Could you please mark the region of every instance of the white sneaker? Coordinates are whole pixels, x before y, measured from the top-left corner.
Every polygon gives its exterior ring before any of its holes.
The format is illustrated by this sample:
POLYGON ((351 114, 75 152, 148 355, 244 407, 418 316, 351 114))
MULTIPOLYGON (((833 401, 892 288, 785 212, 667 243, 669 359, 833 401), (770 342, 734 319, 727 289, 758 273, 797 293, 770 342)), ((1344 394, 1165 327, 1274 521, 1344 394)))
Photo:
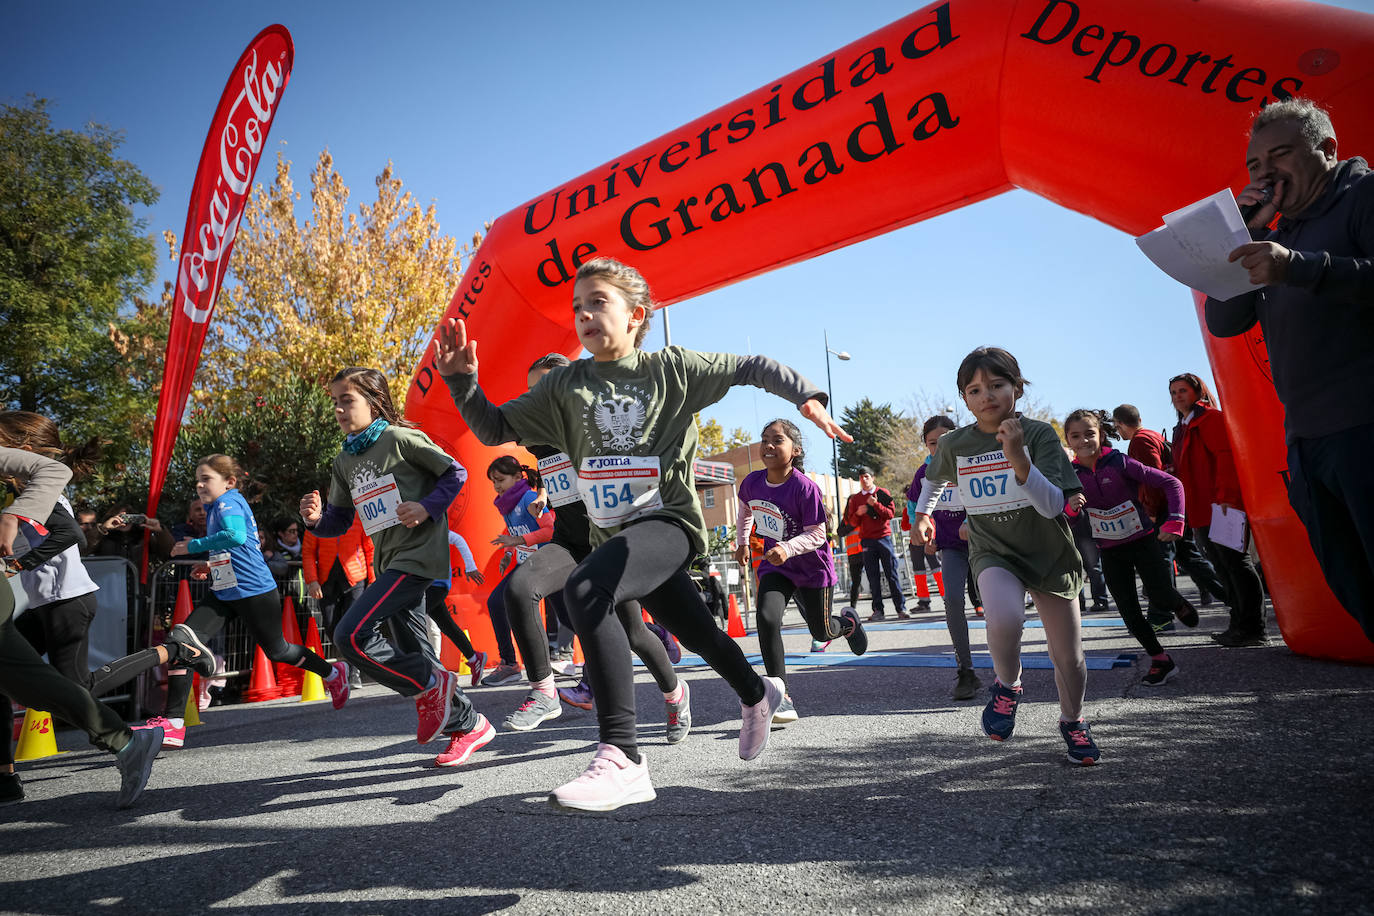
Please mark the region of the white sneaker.
POLYGON ((579 672, 579 668, 571 659, 550 659, 550 669, 557 675, 565 677, 576 677, 579 672))
POLYGON ((774 715, 772 721, 775 724, 788 724, 797 722, 799 715, 789 695, 784 695, 783 700, 774 715))
POLYGON ((634 764, 618 747, 599 743, 597 753, 580 776, 550 793, 549 800, 555 807, 591 811, 611 811, 628 804, 652 801, 657 797, 651 783, 646 759, 642 754, 640 763, 634 764))
POLYGON ((739 757, 744 760, 752 760, 758 757, 767 746, 773 719, 785 697, 783 680, 775 677, 762 677, 765 687, 765 697, 759 702, 751 706, 741 703, 742 722, 739 741, 739 757))

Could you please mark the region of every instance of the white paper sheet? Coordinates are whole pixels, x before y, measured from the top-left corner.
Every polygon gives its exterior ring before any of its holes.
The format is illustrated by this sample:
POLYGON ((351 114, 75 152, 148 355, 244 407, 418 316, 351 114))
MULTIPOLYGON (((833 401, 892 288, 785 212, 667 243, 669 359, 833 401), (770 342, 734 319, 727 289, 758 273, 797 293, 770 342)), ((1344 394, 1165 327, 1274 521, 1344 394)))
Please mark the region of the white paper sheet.
POLYGON ((1247 517, 1243 511, 1235 508, 1226 509, 1224 513, 1221 506, 1213 503, 1211 522, 1207 535, 1208 539, 1218 544, 1240 552, 1246 552, 1247 517))
POLYGON ((1137 246, 1158 267, 1177 281, 1219 300, 1228 299, 1259 288, 1249 282, 1248 271, 1237 262, 1229 263, 1226 258, 1230 252, 1251 240, 1231 191, 1225 188, 1216 194, 1165 215, 1164 225, 1136 239, 1137 246))

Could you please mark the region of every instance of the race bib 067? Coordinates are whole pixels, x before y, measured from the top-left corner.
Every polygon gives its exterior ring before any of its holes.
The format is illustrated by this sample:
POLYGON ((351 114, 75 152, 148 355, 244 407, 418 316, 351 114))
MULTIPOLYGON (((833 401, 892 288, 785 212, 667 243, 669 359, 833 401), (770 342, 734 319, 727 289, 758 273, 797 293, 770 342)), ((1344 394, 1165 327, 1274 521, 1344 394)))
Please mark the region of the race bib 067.
POLYGON ((960 499, 967 512, 972 515, 1004 513, 1031 506, 1031 502, 1016 479, 1009 461, 1001 450, 973 456, 957 458, 957 483, 960 499))

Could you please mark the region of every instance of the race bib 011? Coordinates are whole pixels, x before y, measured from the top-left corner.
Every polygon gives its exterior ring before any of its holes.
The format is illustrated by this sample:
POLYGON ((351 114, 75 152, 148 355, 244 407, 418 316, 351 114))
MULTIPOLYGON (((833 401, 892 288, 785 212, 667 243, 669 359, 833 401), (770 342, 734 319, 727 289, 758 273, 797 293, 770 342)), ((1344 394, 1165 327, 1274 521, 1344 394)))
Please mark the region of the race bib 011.
POLYGON ((1093 537, 1102 540, 1120 540, 1131 536, 1143 530, 1143 524, 1136 508, 1132 502, 1126 501, 1110 509, 1087 508, 1087 513, 1093 537))
POLYGON ((1021 509, 1032 505, 1016 478, 1009 461, 1001 450, 973 456, 957 458, 957 482, 960 499, 969 515, 997 514, 1021 509))
POLYGON ((573 468, 570 457, 565 453, 560 453, 538 460, 538 468, 550 505, 556 508, 582 500, 578 489, 578 474, 573 468))
POLYGON ((771 502, 764 500, 750 500, 749 505, 753 519, 755 532, 762 537, 770 538, 775 541, 781 541, 785 539, 785 517, 779 508, 771 502))
POLYGON ((371 536, 378 532, 401 524, 395 513, 401 502, 398 488, 393 475, 388 474, 352 489, 351 496, 365 534, 371 536))
POLYGON ((600 528, 613 528, 662 507, 660 490, 661 472, 658 457, 598 456, 584 459, 577 473, 578 490, 586 507, 589 520, 600 528))

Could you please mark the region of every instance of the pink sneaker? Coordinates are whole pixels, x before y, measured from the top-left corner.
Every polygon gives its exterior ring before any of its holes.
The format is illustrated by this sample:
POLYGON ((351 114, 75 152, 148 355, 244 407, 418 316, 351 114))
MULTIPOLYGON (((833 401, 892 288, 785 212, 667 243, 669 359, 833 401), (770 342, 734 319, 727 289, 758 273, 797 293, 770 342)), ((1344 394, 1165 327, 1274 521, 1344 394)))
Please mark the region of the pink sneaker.
POLYGON ((143 725, 130 727, 134 730, 150 729, 157 727, 163 728, 164 732, 162 743, 162 749, 172 749, 184 747, 185 727, 175 727, 168 718, 157 716, 148 719, 143 725))
POLYGON ((652 801, 657 797, 651 783, 646 759, 642 757, 640 764, 634 764, 618 747, 599 743, 597 753, 580 776, 550 793, 549 800, 555 807, 591 811, 610 811, 628 804, 652 801))
POLYGON ((470 687, 475 688, 479 686, 486 668, 488 656, 484 651, 476 651, 472 660, 468 662, 471 673, 470 687))
POLYGON ((336 661, 333 665, 333 674, 331 678, 324 681, 324 685, 329 692, 334 710, 342 709, 350 696, 349 671, 347 663, 342 661, 336 661))
POLYGON ((435 759, 435 767, 449 767, 458 766, 466 762, 474 752, 492 741, 496 734, 496 730, 485 717, 479 714, 477 724, 470 732, 449 734, 450 739, 447 749, 435 759))
POLYGON ((417 724, 417 742, 421 744, 427 743, 437 737, 444 729, 451 713, 452 697, 456 684, 456 679, 452 673, 442 668, 435 668, 435 674, 437 681, 435 685, 416 696, 417 724))

